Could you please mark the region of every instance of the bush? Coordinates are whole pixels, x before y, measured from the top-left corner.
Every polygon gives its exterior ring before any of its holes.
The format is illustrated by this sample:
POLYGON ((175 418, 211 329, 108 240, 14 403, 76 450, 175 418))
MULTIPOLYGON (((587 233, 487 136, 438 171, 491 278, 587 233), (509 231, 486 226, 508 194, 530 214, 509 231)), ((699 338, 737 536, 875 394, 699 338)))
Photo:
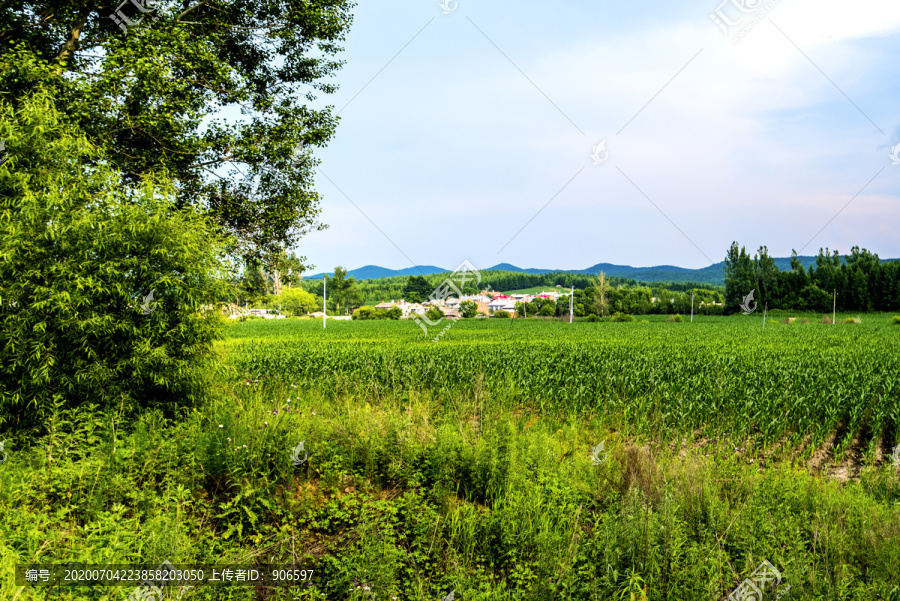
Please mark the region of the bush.
POLYGON ((502 310, 497 310, 493 315, 493 317, 498 318, 511 318, 511 316, 509 312, 502 310))
POLYGON ((393 306, 385 312, 386 318, 393 320, 399 320, 402 316, 402 309, 398 306, 393 306))
POLYGON ((393 307, 389 310, 381 309, 369 306, 365 306, 357 309, 351 314, 351 319, 356 320, 370 320, 399 319, 403 312, 397 307, 393 307), (393 313, 397 315, 397 317, 392 317, 393 313), (396 313, 391 312, 396 308, 396 313))
POLYGON ((9 144, 11 162, 0 168, 0 214, 4 222, 0 245, 0 303, 11 303, 14 309, 0 308, 0 425, 14 417, 16 428, 41 427, 52 412, 94 402, 100 409, 122 406, 125 414, 156 406, 173 416, 178 406, 202 401, 207 391, 203 360, 213 357, 212 344, 223 333, 215 300, 226 296, 223 241, 209 221, 196 210, 177 210, 170 201, 172 185, 148 175, 142 188, 125 187, 104 166, 104 156, 80 134, 61 124, 52 102, 44 98, 26 99, 14 118, 9 110, 0 111, 0 125, 9 144))
POLYGON ((852 318, 854 317, 849 317, 851 318, 846 318, 844 322, 846 324, 861 324, 861 319, 858 317, 852 318))
POLYGON ((619 312, 616 312, 611 320, 614 322, 633 322, 634 318, 632 315, 619 312))
POLYGON ((892 324, 895 325, 900 325, 900 316, 894 316, 892 319, 892 324))
POLYGON ((478 313, 478 304, 474 301, 468 300, 466 301, 462 301, 459 305, 459 312, 463 318, 474 318, 478 313))
POLYGON ((426 311, 425 315, 429 320, 433 321, 437 321, 443 319, 444 315, 443 311, 437 306, 432 306, 426 311))
MULTIPOLYGON (((679 314, 675 314, 677 315, 672 315, 668 316, 667 321, 670 322, 683 322, 683 317, 679 314)), ((631 320, 626 320, 629 321, 631 320)))
POLYGON ((589 314, 591 315, 588 315, 585 321, 590 322, 599 322, 602 320, 601 319, 598 315, 594 314, 589 314))
POLYGON ((300 288, 287 288, 282 290, 280 296, 273 296, 272 305, 282 304, 283 309, 292 313, 307 314, 318 309, 319 305, 318 299, 312 294, 300 288))

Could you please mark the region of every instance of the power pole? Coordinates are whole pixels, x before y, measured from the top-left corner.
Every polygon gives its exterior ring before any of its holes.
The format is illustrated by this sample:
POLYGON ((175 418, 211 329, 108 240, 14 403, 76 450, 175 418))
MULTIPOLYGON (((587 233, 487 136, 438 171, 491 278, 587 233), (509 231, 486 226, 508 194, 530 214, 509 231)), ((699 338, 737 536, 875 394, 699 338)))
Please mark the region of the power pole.
POLYGON ((836 322, 836 289, 834 289, 833 292, 833 326, 836 322))
POLYGON ((570 325, 573 321, 573 317, 574 297, 574 287, 573 285, 571 289, 570 300, 570 325))
POLYGON ((692 293, 692 297, 691 314, 691 323, 693 319, 693 310, 694 296, 692 293))
POLYGON ((326 329, 327 315, 327 275, 323 275, 323 330, 326 329))

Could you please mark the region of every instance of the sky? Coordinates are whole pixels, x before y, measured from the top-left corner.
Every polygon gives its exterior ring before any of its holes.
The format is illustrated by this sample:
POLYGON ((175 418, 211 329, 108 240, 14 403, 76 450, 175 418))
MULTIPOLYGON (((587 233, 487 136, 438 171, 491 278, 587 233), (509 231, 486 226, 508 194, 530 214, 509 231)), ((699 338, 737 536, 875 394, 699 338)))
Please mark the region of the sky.
POLYGON ((900 155, 900 36, 900 4, 894 0, 725 0, 626 3, 447 0, 395 0, 389 3, 359 2, 341 57, 348 63, 333 80, 341 90, 317 100, 316 106, 333 105, 341 120, 334 140, 315 152, 321 163, 315 180, 328 230, 307 234, 293 250, 316 266, 312 273, 372 264, 395 269, 427 264, 453 269, 466 259, 480 270, 505 261, 523 268, 582 269, 601 262, 642 266, 667 265, 697 269, 721 261, 733 240, 753 251, 765 244, 772 256, 815 255, 821 246, 847 253, 856 245, 888 258, 900 257, 900 163, 890 155, 900 155))

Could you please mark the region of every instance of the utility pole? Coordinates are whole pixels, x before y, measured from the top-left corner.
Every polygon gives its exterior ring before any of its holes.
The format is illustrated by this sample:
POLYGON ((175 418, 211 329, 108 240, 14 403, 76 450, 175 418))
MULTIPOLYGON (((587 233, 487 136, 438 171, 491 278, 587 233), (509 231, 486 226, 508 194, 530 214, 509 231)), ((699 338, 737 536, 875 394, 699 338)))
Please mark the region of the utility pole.
POLYGON ((694 296, 692 293, 692 297, 691 314, 691 324, 693 320, 693 310, 694 296))
POLYGON ((833 292, 833 326, 836 322, 836 289, 834 289, 833 292))
POLYGON ((570 300, 570 325, 573 321, 573 317, 574 299, 574 287, 573 285, 571 289, 570 300))
POLYGON ((764 311, 763 330, 765 329, 765 325, 767 314, 767 302, 766 302, 764 311))
POLYGON ((323 275, 323 330, 326 329, 327 315, 327 275, 323 275))

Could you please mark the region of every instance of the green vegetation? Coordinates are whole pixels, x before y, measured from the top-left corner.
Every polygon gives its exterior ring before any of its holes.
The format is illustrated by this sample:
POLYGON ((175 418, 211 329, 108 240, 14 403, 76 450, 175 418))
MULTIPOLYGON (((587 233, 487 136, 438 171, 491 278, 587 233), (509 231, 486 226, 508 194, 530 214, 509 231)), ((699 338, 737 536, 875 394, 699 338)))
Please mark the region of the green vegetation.
MULTIPOLYGON (((530 293, 554 290, 565 294, 573 285, 576 290, 576 302, 583 298, 580 294, 593 288, 596 283, 596 276, 566 273, 528 274, 500 271, 481 271, 481 284, 476 286, 473 280, 463 290, 463 294, 475 294, 485 290, 496 292, 500 291, 530 293), (534 285, 523 288, 522 285, 532 281, 534 285)), ((403 299, 409 302, 421 302, 427 300, 439 284, 448 277, 448 273, 423 276, 397 276, 360 281, 356 281, 356 292, 368 303, 377 303, 383 300, 396 300, 403 299)), ((633 304, 637 301, 630 299, 631 290, 640 288, 639 294, 646 296, 648 303, 651 296, 676 300, 683 305, 685 292, 688 311, 690 307, 690 295, 695 293, 698 306, 701 300, 707 299, 711 302, 722 302, 724 287, 705 284, 685 283, 664 283, 642 284, 633 279, 606 277, 606 284, 613 289, 613 301, 633 304)), ((307 279, 302 282, 303 289, 321 298, 323 285, 320 279, 313 280, 307 279)))
POLYGON ((805 269, 795 251, 792 257, 790 271, 780 271, 775 262, 768 254, 766 246, 761 246, 752 260, 743 247, 734 242, 728 252, 725 265, 726 297, 725 314, 740 312, 743 299, 752 291, 756 292, 753 299, 761 307, 767 304, 769 309, 801 310, 829 313, 836 306, 836 311, 895 311, 900 309, 900 261, 883 261, 876 255, 854 245, 849 256, 841 257, 836 250, 830 256, 828 249, 820 249, 815 265, 805 269))
MULTIPOLYGON (((453 589, 457 599, 622 599, 722 599, 767 558, 792 583, 791 599, 894 599, 899 586, 895 540, 900 516, 900 483, 889 461, 875 462, 880 449, 895 444, 900 344, 888 326, 891 317, 871 315, 856 327, 815 323, 759 327, 759 318, 713 318, 675 326, 654 315, 648 323, 525 321, 510 328, 489 320, 459 320, 437 344, 408 321, 332 322, 326 330, 308 321, 234 323, 224 348, 228 366, 212 400, 174 420, 150 410, 133 420, 89 404, 50 415, 48 436, 8 438, 9 461, 0 468, 0 547, 6 570, 39 554, 44 562, 128 563, 137 561, 220 564, 230 562, 297 563, 316 570, 315 586, 265 592, 265 599, 365 599, 354 586, 366 582, 377 599, 439 599, 453 589), (842 482, 808 473, 823 440, 835 463, 859 453, 865 465, 859 481, 842 482), (290 450, 303 440, 310 457, 300 468, 290 464, 290 450), (608 453, 597 466, 588 455, 600 440, 608 453)), ((18 599, 106 599, 110 588, 25 589, 18 599)), ((257 600, 253 588, 190 590, 185 599, 257 600)), ((6 580, 0 596, 11 599, 21 591, 6 580)))
POLYGON ((474 301, 468 300, 470 301, 462 301, 459 305, 459 312, 463 318, 471 318, 475 317, 478 313, 478 304, 474 301))
MULTIPOLYGON (((331 79, 344 64, 337 56, 351 23, 353 1, 331 0, 323 5, 300 3, 288 10, 277 0, 255 0, 252 11, 239 0, 219 0, 215 3, 147 2, 152 14, 144 15, 131 3, 121 9, 133 21, 125 33, 111 18, 117 7, 108 3, 64 3, 50 9, 35 3, 0 4, 0 84, 4 100, 17 112, 34 93, 45 93, 55 101, 63 122, 85 135, 104 155, 81 168, 101 164, 113 171, 119 184, 131 189, 164 173, 176 184, 171 190, 177 208, 202 207, 229 237, 231 251, 246 258, 271 264, 306 232, 324 227, 318 221, 320 196, 312 184, 318 163, 311 150, 327 145, 336 132, 337 120, 331 105, 313 106, 318 94, 328 94, 337 89, 331 79), (221 107, 241 105, 252 117, 225 122, 220 118, 211 119, 221 107), (216 169, 231 162, 238 169, 216 169)), ((15 151, 14 156, 27 162, 29 155, 15 151)))
POLYGON ((394 306, 389 309, 384 309, 372 307, 360 307, 353 312, 352 317, 355 320, 373 320, 386 319, 397 320, 401 318, 402 314, 401 308, 397 306, 394 306))
POLYGON ((213 226, 194 209, 173 209, 171 200, 172 188, 168 181, 146 179, 142 187, 129 193, 102 164, 100 151, 72 126, 64 123, 46 95, 39 95, 24 103, 18 113, 0 113, 0 125, 16 158, 0 168, 0 220, 3 224, 0 252, 0 427, 42 428, 53 411, 90 402, 105 407, 119 407, 128 415, 147 407, 163 407, 170 417, 178 406, 199 401, 205 394, 203 363, 212 356, 212 343, 219 335, 220 313, 207 309, 226 292, 225 243, 213 226), (88 171, 79 164, 99 163, 88 171))

